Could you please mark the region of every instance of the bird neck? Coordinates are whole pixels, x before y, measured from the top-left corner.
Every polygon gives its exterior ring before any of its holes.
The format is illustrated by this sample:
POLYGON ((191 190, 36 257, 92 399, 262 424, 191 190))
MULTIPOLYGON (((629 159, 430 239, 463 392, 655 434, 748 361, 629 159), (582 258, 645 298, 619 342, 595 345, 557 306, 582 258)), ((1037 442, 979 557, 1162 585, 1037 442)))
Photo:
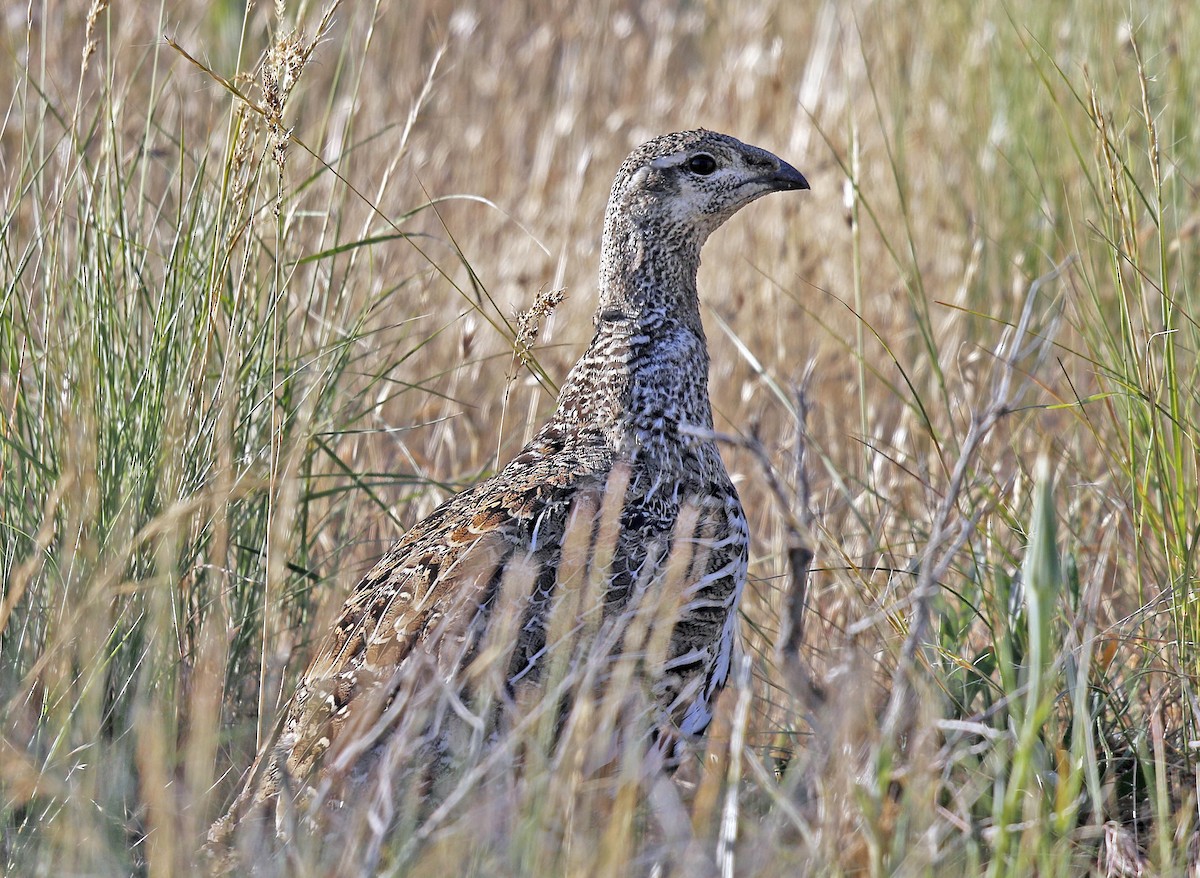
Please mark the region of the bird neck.
POLYGON ((622 314, 633 321, 656 323, 663 319, 693 328, 699 337, 704 338, 700 319, 697 276, 703 239, 693 231, 662 220, 652 222, 629 208, 617 210, 610 205, 605 222, 598 295, 597 326, 603 325, 604 314, 622 314))
POLYGON ((699 245, 666 229, 648 230, 632 221, 606 228, 595 333, 592 342, 563 385, 556 422, 576 435, 597 438, 618 454, 678 456, 683 447, 699 441, 682 426, 712 429, 712 414, 708 391, 709 356, 700 317, 696 277, 699 261, 699 245))

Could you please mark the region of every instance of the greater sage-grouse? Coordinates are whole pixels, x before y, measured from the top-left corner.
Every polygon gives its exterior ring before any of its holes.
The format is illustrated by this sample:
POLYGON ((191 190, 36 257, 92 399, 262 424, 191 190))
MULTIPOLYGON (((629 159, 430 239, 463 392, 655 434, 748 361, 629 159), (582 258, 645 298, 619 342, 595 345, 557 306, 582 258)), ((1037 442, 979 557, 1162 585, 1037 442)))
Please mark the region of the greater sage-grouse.
MULTIPOLYGON (((669 641, 663 632, 658 666, 638 670, 657 705, 658 736, 676 747, 707 729, 716 696, 729 675, 749 543, 747 520, 713 438, 708 383, 709 356, 700 317, 697 278, 701 248, 710 234, 742 207, 771 192, 809 188, 803 174, 771 153, 713 131, 697 130, 659 136, 632 151, 615 177, 605 218, 594 338, 562 387, 555 413, 504 470, 451 498, 402 537, 356 587, 296 688, 276 741, 266 746, 229 813, 209 833, 214 846, 227 840, 237 822, 254 810, 282 826, 323 795, 345 805, 370 764, 388 760, 387 747, 422 689, 446 694, 408 734, 426 740, 439 715, 469 712, 465 696, 473 662, 483 653, 504 653, 497 701, 520 702, 522 690, 543 682, 557 636, 571 630, 607 636, 608 654, 617 654, 636 605, 666 588, 675 589, 669 641), (564 577, 571 518, 579 510, 589 517, 585 533, 604 564, 569 562, 586 575, 564 577), (567 624, 554 621, 558 601, 576 601, 589 578, 601 578, 592 608, 572 603, 567 624), (600 546, 606 511, 612 526, 608 547, 600 546), (682 567, 675 561, 681 542, 692 547, 682 567), (342 779, 338 796, 327 792, 331 773, 342 779), (516 565, 527 575, 505 578, 516 565)), ((436 741, 431 749, 407 758, 440 759, 436 741)))

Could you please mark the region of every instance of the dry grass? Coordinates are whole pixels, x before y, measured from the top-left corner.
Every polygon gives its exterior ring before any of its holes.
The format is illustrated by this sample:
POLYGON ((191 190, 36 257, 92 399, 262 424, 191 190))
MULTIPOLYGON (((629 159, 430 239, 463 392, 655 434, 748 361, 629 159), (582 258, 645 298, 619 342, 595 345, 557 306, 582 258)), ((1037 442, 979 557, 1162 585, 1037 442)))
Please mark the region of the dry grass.
POLYGON ((420 874, 707 874, 1076 874, 1123 857, 1147 871, 1178 875, 1196 844, 1195 687, 1200 665, 1197 304, 1196 10, 1180 0, 1129 17, 1121 4, 990 4, 776 3, 412 4, 250 9, 231 2, 146 9, 44 2, 3 14, 0 243, 0 704, 0 853, 7 874, 186 874, 200 838, 275 720, 311 645, 362 572, 394 536, 459 487, 503 464, 532 433, 588 335, 602 212, 611 175, 629 148, 652 134, 703 124, 773 150, 803 170, 815 188, 803 197, 768 199, 732 222, 707 245, 700 281, 713 357, 714 409, 756 538, 744 618, 748 663, 727 694, 692 785, 668 783, 628 761, 593 783, 569 759, 505 775, 423 827, 418 808, 376 855, 381 871, 420 874), (815 550, 800 654, 787 647, 791 567, 801 542, 815 550))

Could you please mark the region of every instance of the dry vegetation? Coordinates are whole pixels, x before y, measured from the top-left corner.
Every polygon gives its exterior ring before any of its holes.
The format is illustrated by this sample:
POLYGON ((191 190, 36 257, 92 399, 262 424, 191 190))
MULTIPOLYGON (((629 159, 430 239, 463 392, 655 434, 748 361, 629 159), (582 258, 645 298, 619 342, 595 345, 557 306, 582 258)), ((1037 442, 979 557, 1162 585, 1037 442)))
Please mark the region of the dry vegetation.
MULTIPOLYGON (((822 2, 414 3, 242 10, 237 2, 129 6, 35 1, 3 13, 0 281, 0 855, 6 875, 186 875, 206 826, 227 801, 333 611, 383 546, 452 491, 507 461, 552 404, 554 386, 587 341, 602 212, 611 175, 628 149, 651 134, 703 124, 772 149, 807 173, 814 191, 747 210, 709 243, 700 279, 713 358, 714 405, 756 536, 744 623, 748 664, 726 696, 704 761, 678 783, 641 775, 635 760, 590 777, 572 753, 463 776, 490 779, 425 824, 411 801, 383 846, 347 847, 381 874, 1081 874, 1181 874, 1197 846, 1198 501, 1197 150, 1200 12, 1178 0, 1129 16, 1127 4, 822 2), (796 595, 788 551, 803 543, 815 550, 800 652, 781 628, 796 595), (534 329, 520 315, 562 291, 566 299, 534 329)), ((329 867, 297 855, 281 872, 320 874, 329 867)))

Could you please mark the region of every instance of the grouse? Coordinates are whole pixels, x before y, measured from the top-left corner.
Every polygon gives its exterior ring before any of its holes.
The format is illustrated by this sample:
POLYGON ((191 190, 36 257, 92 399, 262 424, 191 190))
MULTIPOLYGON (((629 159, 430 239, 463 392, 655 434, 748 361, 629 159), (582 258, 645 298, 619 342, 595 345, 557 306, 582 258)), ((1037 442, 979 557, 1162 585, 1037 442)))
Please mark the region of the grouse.
POLYGON ((479 654, 495 619, 508 614, 504 689, 509 694, 541 680, 553 645, 548 634, 556 600, 562 599, 564 546, 572 514, 584 507, 599 521, 606 496, 619 491, 611 556, 604 568, 596 616, 610 623, 630 619, 629 607, 666 583, 677 590, 672 628, 658 667, 641 669, 657 706, 659 724, 676 746, 706 731, 717 695, 729 676, 738 625, 737 610, 747 571, 749 536, 746 516, 715 443, 708 387, 709 355, 700 315, 697 280, 701 249, 710 234, 744 206, 771 192, 809 189, 805 176, 773 154, 717 132, 697 130, 662 135, 634 149, 618 170, 605 214, 594 337, 561 388, 555 412, 504 469, 451 498, 404 534, 355 588, 297 685, 276 740, 265 747, 232 808, 210 831, 210 844, 220 844, 250 810, 279 812, 280 800, 308 801, 335 759, 343 766, 376 757, 420 688, 460 691, 462 671, 479 654), (695 549, 681 576, 668 576, 673 546, 684 540, 695 549), (530 572, 515 596, 502 580, 517 560, 530 572))

